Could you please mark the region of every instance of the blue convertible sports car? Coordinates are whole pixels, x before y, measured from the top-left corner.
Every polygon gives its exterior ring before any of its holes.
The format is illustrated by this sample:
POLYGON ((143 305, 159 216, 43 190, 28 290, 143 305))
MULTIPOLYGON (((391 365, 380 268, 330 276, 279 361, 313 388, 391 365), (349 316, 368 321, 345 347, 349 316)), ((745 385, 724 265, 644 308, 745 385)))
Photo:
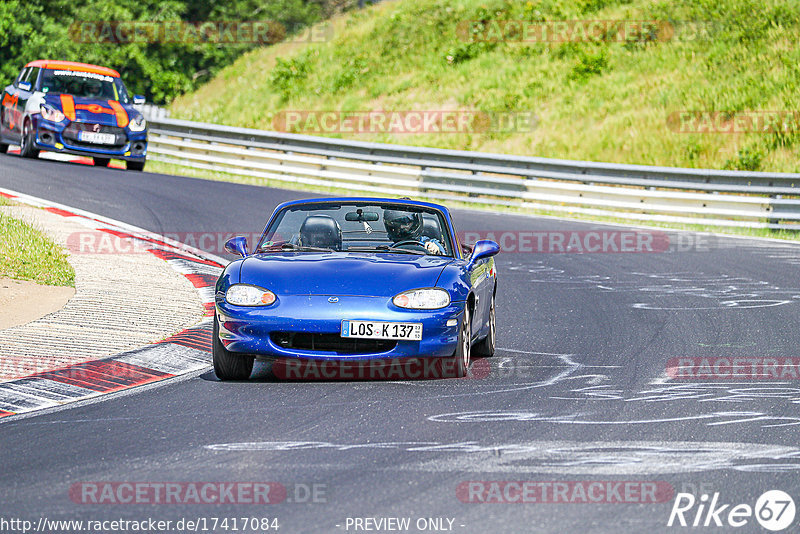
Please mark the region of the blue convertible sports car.
POLYGON ((136 96, 130 97, 117 71, 101 66, 66 61, 38 60, 27 64, 13 83, 4 89, 0 110, 0 153, 5 153, 10 144, 19 144, 21 157, 36 158, 41 150, 92 157, 95 165, 108 166, 112 158, 125 160, 127 169, 140 171, 144 168, 147 150, 147 124, 141 113, 132 106, 144 103, 144 97, 136 96))
POLYGON ((287 202, 277 207, 256 246, 249 252, 245 237, 235 237, 226 244, 227 251, 243 256, 226 267, 216 283, 213 340, 213 361, 216 374, 222 380, 249 378, 255 358, 318 364, 386 361, 437 361, 454 369, 453 377, 466 375, 471 355, 492 356, 495 344, 495 297, 497 278, 493 256, 499 252, 499 246, 491 241, 478 241, 473 248, 459 244, 447 207, 404 199, 332 198, 287 202))

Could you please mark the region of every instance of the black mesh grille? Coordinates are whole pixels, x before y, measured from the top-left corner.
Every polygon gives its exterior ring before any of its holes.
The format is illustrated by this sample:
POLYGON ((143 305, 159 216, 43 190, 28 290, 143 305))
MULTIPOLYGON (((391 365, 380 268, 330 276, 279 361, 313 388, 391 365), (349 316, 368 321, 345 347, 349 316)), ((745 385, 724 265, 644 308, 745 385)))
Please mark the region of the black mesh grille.
POLYGON ((115 127, 117 126, 99 125, 89 123, 71 122, 64 130, 62 134, 64 139, 68 140, 71 145, 92 148, 104 147, 121 148, 127 143, 127 137, 123 128, 115 127), (78 139, 79 131, 105 133, 115 135, 115 141, 113 145, 109 145, 83 142, 78 139))
POLYGON ((343 354, 356 354, 379 353, 390 351, 396 347, 396 341, 352 338, 342 338, 339 334, 292 332, 277 332, 271 334, 272 341, 277 345, 282 348, 328 352, 343 354))

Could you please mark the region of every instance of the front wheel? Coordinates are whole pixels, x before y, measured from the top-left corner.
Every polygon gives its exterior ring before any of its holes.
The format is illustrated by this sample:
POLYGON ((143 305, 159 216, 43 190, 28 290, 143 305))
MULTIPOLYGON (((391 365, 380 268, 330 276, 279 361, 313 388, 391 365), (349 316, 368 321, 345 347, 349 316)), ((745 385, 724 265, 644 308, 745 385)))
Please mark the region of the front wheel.
POLYGON ((495 352, 495 334, 496 330, 495 315, 495 297, 492 296, 489 313, 489 331, 486 337, 482 341, 475 345, 474 350, 476 356, 483 357, 492 357, 495 352))
POLYGON ((93 160, 94 166, 104 167, 108 167, 110 163, 110 158, 97 157, 93 157, 93 160))
POLYGON ((219 339, 219 322, 215 313, 213 324, 212 351, 212 355, 214 370, 216 375, 221 381, 234 380, 247 380, 252 372, 255 357, 247 355, 242 355, 228 351, 219 339))
POLYGON ((20 156, 27 158, 34 158, 38 157, 40 151, 34 147, 33 131, 29 120, 26 120, 23 125, 23 130, 21 139, 20 156))
POLYGON ((128 170, 137 171, 143 171, 145 166, 145 161, 127 161, 126 165, 126 169, 128 170))
POLYGON ((6 154, 8 150, 9 146, 8 144, 0 142, 0 154, 6 154))
POLYGON ((464 316, 459 332, 458 339, 458 344, 453 356, 451 356, 455 377, 460 378, 466 376, 470 363, 471 341, 471 320, 468 309, 465 309, 464 316))

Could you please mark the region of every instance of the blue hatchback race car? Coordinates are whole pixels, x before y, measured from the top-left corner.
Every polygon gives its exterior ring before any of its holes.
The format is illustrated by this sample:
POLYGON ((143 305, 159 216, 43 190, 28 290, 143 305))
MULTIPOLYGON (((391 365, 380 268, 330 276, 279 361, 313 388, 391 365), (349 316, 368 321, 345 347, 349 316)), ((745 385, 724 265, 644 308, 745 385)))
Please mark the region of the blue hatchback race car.
POLYGON ((354 378, 423 378, 466 375, 472 354, 492 356, 495 348, 495 299, 497 276, 493 257, 501 249, 493 241, 478 241, 472 248, 459 243, 449 212, 444 206, 405 199, 331 198, 287 202, 277 207, 251 252, 244 237, 235 237, 226 244, 227 251, 243 256, 226 267, 216 283, 213 335, 213 361, 216 374, 222 380, 249 378, 256 358, 272 361, 276 377, 329 379, 354 378))
POLYGON ((12 85, 4 89, 0 110, 0 153, 5 153, 10 144, 19 144, 22 157, 37 157, 42 150, 92 157, 96 165, 107 166, 112 158, 125 160, 128 169, 140 171, 144 168, 147 152, 147 124, 141 113, 132 105, 145 103, 142 96, 130 97, 117 71, 94 65, 65 61, 37 60, 26 65, 12 85))

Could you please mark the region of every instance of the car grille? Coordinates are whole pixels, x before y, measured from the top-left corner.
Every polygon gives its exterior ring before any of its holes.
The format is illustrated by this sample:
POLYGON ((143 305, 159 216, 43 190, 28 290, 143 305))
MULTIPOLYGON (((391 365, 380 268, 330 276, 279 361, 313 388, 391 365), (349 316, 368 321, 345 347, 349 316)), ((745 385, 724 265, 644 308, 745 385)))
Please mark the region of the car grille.
POLYGON ((379 353, 390 351, 396 347, 396 341, 388 340, 349 338, 342 338, 339 334, 294 332, 278 332, 270 334, 272 341, 281 348, 327 352, 333 352, 341 354, 356 354, 379 353))
POLYGON ((65 140, 68 140, 70 145, 88 148, 101 148, 122 149, 127 142, 127 137, 123 128, 115 127, 117 126, 98 125, 91 123, 71 122, 64 130, 62 134, 65 140), (116 137, 114 145, 110 145, 91 143, 87 143, 79 140, 78 136, 81 131, 95 132, 112 134, 116 137))

